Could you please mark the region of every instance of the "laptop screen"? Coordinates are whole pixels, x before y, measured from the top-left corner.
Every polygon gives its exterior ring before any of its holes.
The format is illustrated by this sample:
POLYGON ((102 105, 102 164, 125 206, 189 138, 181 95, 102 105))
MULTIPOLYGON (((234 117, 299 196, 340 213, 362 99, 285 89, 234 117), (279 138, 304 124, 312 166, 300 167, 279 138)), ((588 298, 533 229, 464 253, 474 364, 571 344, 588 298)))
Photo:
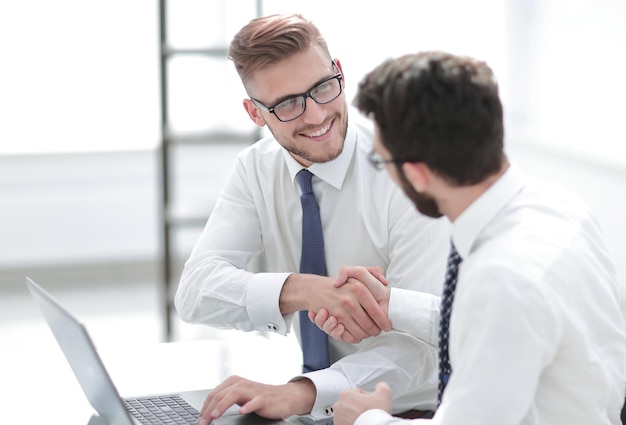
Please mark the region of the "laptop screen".
POLYGON ((133 423, 125 409, 118 392, 105 369, 93 343, 84 326, 53 298, 50 294, 29 278, 27 278, 26 283, 70 365, 83 391, 93 408, 109 423, 133 425, 133 423))

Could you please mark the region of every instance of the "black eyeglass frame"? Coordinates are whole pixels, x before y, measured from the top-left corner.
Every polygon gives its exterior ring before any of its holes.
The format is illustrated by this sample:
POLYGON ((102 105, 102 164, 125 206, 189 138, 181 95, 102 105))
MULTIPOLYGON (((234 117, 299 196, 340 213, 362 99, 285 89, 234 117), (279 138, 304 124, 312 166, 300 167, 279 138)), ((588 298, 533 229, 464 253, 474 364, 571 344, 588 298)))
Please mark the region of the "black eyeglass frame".
MULTIPOLYGON (((303 115, 306 109, 306 99, 310 98, 319 105, 322 105, 330 103, 337 99, 343 92, 342 77, 343 79, 342 73, 340 72, 320 82, 306 92, 290 96, 269 107, 265 105, 255 98, 250 98, 259 108, 274 115, 280 122, 289 122, 294 120, 303 115), (302 111, 296 116, 287 120, 281 119, 275 111, 275 108, 282 103, 288 101, 299 98, 303 98, 302 111), (312 94, 317 88, 333 79, 337 79, 339 83, 339 93, 333 98, 325 102, 318 101, 312 94)), ((338 68, 334 61, 332 61, 333 67, 338 68)))
POLYGON ((376 170, 380 170, 384 169, 386 164, 402 164, 408 162, 417 162, 420 160, 410 160, 388 159, 384 159, 381 157, 372 149, 367 155, 367 158, 369 162, 376 170))

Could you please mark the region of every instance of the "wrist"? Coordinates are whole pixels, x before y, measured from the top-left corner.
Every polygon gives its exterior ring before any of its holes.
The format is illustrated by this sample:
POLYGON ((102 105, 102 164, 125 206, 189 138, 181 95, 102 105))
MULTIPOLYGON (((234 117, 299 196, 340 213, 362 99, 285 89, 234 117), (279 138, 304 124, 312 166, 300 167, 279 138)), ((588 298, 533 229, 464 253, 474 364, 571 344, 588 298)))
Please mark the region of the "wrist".
POLYGON ((383 310, 387 317, 389 317, 389 308, 391 292, 391 287, 385 287, 384 290, 384 294, 383 298, 379 301, 379 304, 382 310, 383 310))
POLYGON ((282 315, 293 313, 300 309, 300 297, 298 297, 299 278, 299 274, 290 274, 285 281, 281 290, 279 298, 279 308, 282 315))
POLYGON ((319 295, 325 280, 331 280, 328 277, 309 274, 292 273, 288 276, 283 285, 279 299, 279 307, 282 314, 288 314, 303 310, 306 311, 316 311, 321 307, 315 303, 320 297, 319 295), (315 291, 311 290, 315 287, 315 291))
POLYGON ((313 382, 309 378, 301 377, 286 384, 289 389, 290 399, 290 403, 293 407, 292 411, 293 411, 295 415, 306 415, 310 414, 315 403, 317 391, 313 382))

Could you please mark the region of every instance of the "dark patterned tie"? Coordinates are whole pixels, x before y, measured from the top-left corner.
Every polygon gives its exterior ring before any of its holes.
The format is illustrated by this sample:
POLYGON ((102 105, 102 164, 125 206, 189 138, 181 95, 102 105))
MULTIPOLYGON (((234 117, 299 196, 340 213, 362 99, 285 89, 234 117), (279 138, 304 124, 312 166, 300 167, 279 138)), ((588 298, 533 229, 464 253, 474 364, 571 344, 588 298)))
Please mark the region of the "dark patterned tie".
POLYGON ((439 348, 439 375, 438 398, 438 406, 441 402, 442 396, 452 370, 449 360, 449 353, 448 349, 449 343, 449 329, 450 315, 454 298, 455 289, 457 284, 458 266, 462 260, 452 243, 448 259, 440 311, 439 348))
MULTIPOLYGON (((300 272, 326 276, 323 235, 318 205, 312 190, 312 174, 307 170, 303 169, 296 176, 302 192, 301 201, 303 214, 302 227, 302 250, 300 266, 300 272)), ((330 366, 327 335, 308 319, 308 311, 300 311, 301 335, 303 354, 303 371, 308 372, 326 368, 330 366)))

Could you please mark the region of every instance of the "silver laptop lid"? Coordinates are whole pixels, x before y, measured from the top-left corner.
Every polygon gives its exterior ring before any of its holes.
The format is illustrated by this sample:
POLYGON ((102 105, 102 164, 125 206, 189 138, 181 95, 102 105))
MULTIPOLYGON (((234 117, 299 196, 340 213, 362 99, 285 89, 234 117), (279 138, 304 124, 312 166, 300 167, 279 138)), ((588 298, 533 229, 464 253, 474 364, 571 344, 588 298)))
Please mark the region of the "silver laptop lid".
POLYGON ((85 327, 73 316, 51 295, 31 279, 26 277, 27 287, 41 310, 49 326, 71 367, 88 400, 97 413, 109 424, 131 425, 134 423, 125 408, 117 390, 109 376, 85 327))

